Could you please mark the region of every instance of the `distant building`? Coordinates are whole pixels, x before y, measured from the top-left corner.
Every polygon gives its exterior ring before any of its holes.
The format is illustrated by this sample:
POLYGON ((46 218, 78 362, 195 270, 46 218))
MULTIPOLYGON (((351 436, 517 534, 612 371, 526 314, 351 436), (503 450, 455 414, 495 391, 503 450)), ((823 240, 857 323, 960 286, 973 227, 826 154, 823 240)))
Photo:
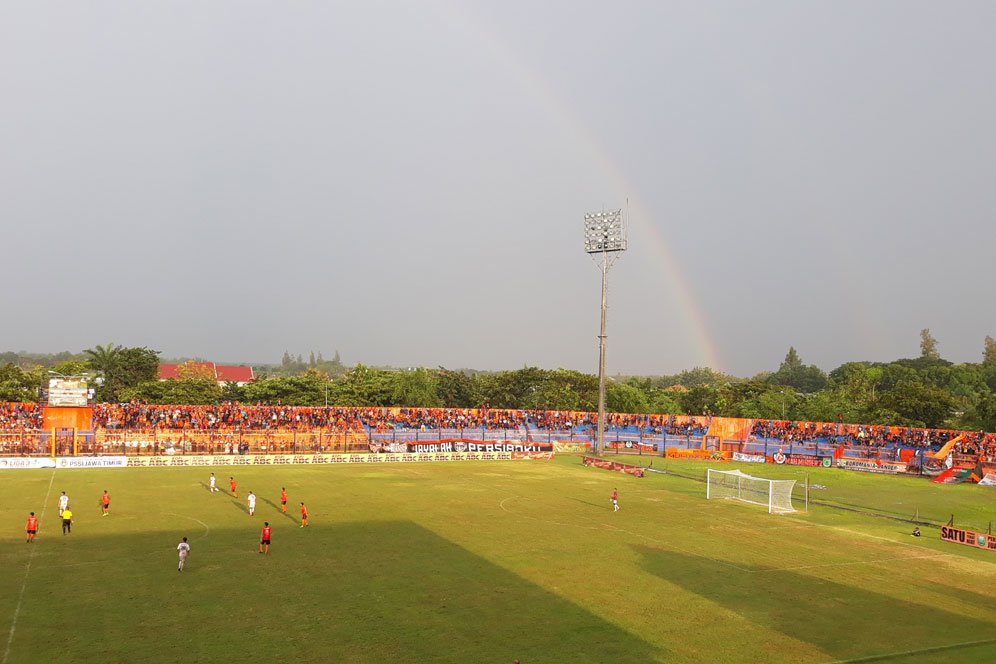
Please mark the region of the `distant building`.
POLYGON ((239 387, 254 381, 255 377, 251 366, 239 366, 219 365, 209 362, 188 362, 180 364, 159 364, 159 380, 179 379, 184 376, 190 376, 212 378, 222 385, 229 382, 235 382, 239 387))

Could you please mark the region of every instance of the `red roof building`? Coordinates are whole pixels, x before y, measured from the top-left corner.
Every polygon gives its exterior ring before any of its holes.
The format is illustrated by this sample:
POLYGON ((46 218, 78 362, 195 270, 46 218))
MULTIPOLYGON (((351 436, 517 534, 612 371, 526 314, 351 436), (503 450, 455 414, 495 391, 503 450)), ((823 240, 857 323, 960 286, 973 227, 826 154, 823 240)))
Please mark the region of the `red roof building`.
POLYGON ((180 364, 159 364, 159 379, 164 380, 179 379, 184 376, 203 377, 212 378, 222 385, 228 382, 234 382, 240 386, 253 381, 255 377, 251 366, 239 366, 219 365, 209 362, 188 362, 180 364))

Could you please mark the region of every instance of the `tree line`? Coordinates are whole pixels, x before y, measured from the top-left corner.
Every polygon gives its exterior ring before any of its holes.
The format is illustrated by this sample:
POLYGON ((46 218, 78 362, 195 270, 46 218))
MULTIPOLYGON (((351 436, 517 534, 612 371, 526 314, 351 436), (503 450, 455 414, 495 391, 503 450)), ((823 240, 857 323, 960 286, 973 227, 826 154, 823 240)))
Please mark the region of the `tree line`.
MULTIPOLYGON (((241 386, 231 383, 221 385, 195 367, 181 368, 179 380, 158 381, 159 352, 144 347, 129 348, 108 344, 75 354, 35 355, 0 353, 0 401, 32 401, 51 372, 68 375, 86 373, 103 378, 96 399, 107 402, 140 401, 163 404, 208 404, 226 401, 304 406, 331 406, 495 408, 577 411, 594 411, 597 407, 597 376, 569 369, 550 370, 533 367, 497 372, 421 368, 401 369, 343 365, 337 351, 332 362, 312 354, 308 361, 285 352, 282 364, 259 367, 257 381, 241 386)), ((921 356, 889 362, 847 362, 827 373, 813 365, 806 365, 792 346, 777 370, 741 379, 702 367, 667 376, 615 376, 607 383, 607 407, 610 412, 688 414, 770 419, 864 423, 996 431, 996 340, 986 336, 982 362, 955 364, 942 358, 929 330, 921 331, 921 356)))

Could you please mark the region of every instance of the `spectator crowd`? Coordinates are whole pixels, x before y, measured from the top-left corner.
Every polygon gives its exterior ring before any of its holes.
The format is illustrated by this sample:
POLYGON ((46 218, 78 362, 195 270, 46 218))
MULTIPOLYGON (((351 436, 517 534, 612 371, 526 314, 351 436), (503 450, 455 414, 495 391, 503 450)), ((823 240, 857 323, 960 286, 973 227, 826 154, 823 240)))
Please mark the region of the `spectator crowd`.
MULTIPOLYGON (((134 402, 123 404, 97 404, 93 406, 93 427, 110 432, 145 431, 310 431, 323 429, 344 432, 368 432, 446 430, 537 430, 589 434, 596 428, 597 414, 591 412, 439 408, 302 407, 275 405, 254 405, 230 402, 213 405, 159 405, 134 402)), ((822 443, 848 446, 937 449, 956 436, 962 435, 958 450, 962 454, 980 454, 996 462, 996 434, 895 426, 805 422, 778 420, 754 420, 750 429, 751 439, 788 444, 822 443)), ((712 422, 712 416, 651 415, 610 413, 606 415, 609 429, 626 434, 692 438, 706 435, 712 422)), ((32 403, 0 403, 0 432, 19 432, 37 430, 42 427, 42 407, 32 403)))

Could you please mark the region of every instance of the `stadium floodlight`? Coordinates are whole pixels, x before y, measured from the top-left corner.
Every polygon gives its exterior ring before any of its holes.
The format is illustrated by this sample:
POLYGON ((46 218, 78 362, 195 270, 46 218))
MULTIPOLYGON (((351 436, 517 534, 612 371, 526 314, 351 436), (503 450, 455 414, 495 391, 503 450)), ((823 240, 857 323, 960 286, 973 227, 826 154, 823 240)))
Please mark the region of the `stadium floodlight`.
POLYGON ((627 238, 623 221, 622 208, 617 210, 596 212, 586 214, 584 219, 585 239, 585 253, 594 254, 608 252, 619 252, 627 250, 627 238))
POLYGON ((773 480, 755 477, 738 470, 727 471, 707 469, 707 499, 731 499, 766 507, 769 513, 788 513, 796 511, 792 504, 792 494, 796 480, 773 480))
POLYGON ((596 441, 596 451, 601 454, 604 450, 606 377, 605 372, 607 293, 607 277, 609 269, 616 258, 627 249, 628 243, 622 208, 614 210, 588 213, 584 215, 584 244, 586 254, 601 256, 601 321, 599 339, 599 381, 598 414, 596 441))

